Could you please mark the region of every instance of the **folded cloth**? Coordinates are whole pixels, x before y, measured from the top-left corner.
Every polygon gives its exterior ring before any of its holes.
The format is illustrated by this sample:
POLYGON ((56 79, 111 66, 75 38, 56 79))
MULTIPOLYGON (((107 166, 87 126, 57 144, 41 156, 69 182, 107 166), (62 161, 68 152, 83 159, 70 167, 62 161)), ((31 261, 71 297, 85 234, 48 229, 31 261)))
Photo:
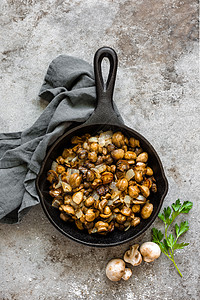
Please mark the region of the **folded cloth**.
MULTIPOLYGON (((86 121, 93 111, 95 106, 96 94, 93 67, 85 61, 74 57, 61 55, 54 60, 50 64, 43 84, 39 93, 40 97, 48 101, 49 103, 41 115, 33 125, 28 129, 22 132, 6 133, 0 135, 0 221, 6 223, 16 223, 20 221, 25 213, 33 206, 39 203, 39 199, 35 185, 35 181, 48 147, 61 135, 70 128, 78 125, 86 121)), ((120 115, 115 107, 118 116, 120 115)))

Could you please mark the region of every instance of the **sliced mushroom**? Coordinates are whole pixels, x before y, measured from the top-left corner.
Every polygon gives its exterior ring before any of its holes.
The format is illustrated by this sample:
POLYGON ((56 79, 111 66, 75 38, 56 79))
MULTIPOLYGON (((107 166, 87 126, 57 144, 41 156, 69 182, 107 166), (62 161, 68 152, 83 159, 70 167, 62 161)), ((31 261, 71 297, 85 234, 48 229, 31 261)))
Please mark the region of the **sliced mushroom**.
POLYGON ((142 261, 142 257, 141 254, 138 249, 139 248, 139 244, 134 244, 136 245, 130 246, 130 249, 125 252, 124 257, 124 261, 131 264, 131 265, 136 266, 140 265, 142 261))

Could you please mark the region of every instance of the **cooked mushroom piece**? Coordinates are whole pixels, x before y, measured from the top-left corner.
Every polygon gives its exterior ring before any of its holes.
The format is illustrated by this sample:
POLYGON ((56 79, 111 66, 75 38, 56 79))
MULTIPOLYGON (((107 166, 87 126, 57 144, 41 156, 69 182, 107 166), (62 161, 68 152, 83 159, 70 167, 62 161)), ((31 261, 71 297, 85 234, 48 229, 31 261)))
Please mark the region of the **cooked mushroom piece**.
POLYGON ((118 160, 123 158, 124 156, 124 150, 122 149, 115 149, 117 150, 113 150, 111 153, 111 157, 112 156, 114 160, 118 160))
POLYGON ((60 212, 60 217, 63 221, 67 222, 70 218, 70 217, 66 215, 66 214, 62 212, 61 214, 60 212))
POLYGON ((101 179, 97 179, 97 177, 92 183, 91 185, 93 189, 95 189, 102 184, 102 180, 101 179))
POLYGON ((71 143, 73 144, 77 144, 83 142, 83 139, 82 138, 78 136, 74 136, 73 138, 72 136, 71 143))
POLYGON ((128 180, 125 178, 123 178, 119 180, 118 181, 116 185, 120 191, 125 191, 128 187, 128 180))
POLYGON ((139 188, 142 194, 145 198, 148 198, 149 194, 150 196, 150 192, 149 188, 143 185, 142 185, 140 186, 139 187, 139 188))
POLYGON ((88 209, 85 215, 85 218, 87 222, 91 222, 94 221, 95 217, 96 217, 95 213, 93 209, 88 209))
MULTIPOLYGON (((93 136, 87 133, 80 136, 74 136, 71 140, 71 147, 64 149, 53 162, 47 174, 47 181, 49 181, 49 194, 52 196, 51 205, 57 209, 61 219, 74 223, 79 230, 87 229, 89 234, 97 233, 104 235, 112 231, 116 228, 124 231, 145 221, 143 219, 149 218, 153 210, 153 204, 149 203, 148 199, 151 194, 157 192, 156 180, 153 175, 153 171, 149 165, 148 154, 140 145, 140 141, 133 137, 128 137, 119 131, 114 133, 110 131, 103 132, 101 131, 93 136)), ((124 275, 125 279, 131 274, 128 270, 124 275)))
POLYGON ((146 152, 142 152, 144 153, 139 154, 137 158, 136 157, 136 162, 143 162, 143 163, 147 162, 148 158, 148 154, 146 152))
POLYGON ((130 197, 135 198, 137 198, 140 192, 140 191, 137 185, 136 185, 131 186, 133 185, 129 186, 129 190, 128 188, 130 197))
POLYGON ((124 257, 124 261, 131 264, 133 266, 138 266, 142 261, 142 257, 138 249, 139 248, 139 244, 134 244, 136 245, 130 246, 130 249, 125 252, 124 257))
POLYGON ((117 132, 113 134, 112 139, 112 143, 118 147, 118 148, 122 147, 125 143, 124 136, 121 132, 117 132))
POLYGON ((123 276, 125 272, 125 263, 122 259, 118 258, 115 258, 108 262, 107 266, 106 267, 106 276, 107 276, 109 280, 114 281, 119 281, 123 276))
POLYGON ((89 181, 93 181, 95 179, 95 175, 93 171, 89 170, 87 171, 86 180, 89 181))
POLYGON ((49 191, 49 193, 52 197, 56 197, 60 195, 61 193, 61 189, 59 188, 57 189, 53 189, 49 191))
POLYGON ((57 183, 58 181, 58 175, 55 171, 51 170, 50 169, 47 173, 47 180, 51 183, 57 183))
POLYGON ((119 160, 116 164, 117 169, 122 172, 127 171, 129 168, 130 167, 127 161, 125 160, 119 160))
POLYGON ((129 139, 130 146, 133 148, 137 147, 141 147, 140 146, 139 140, 136 139, 132 137, 129 139))
POLYGON ((96 162, 97 160, 97 153, 93 151, 94 152, 89 152, 88 155, 88 159, 92 162, 96 162))
POLYGON ((131 151, 126 151, 128 152, 125 152, 124 158, 128 160, 135 160, 136 158, 137 157, 135 152, 131 151))
POLYGON ((101 178, 103 182, 103 184, 106 184, 104 185, 111 183, 113 179, 113 174, 110 172, 104 172, 103 174, 102 172, 101 178))
POLYGON ((75 213, 75 212, 74 208, 70 205, 61 205, 62 210, 69 215, 74 215, 75 213))
POLYGON ((98 233, 102 234, 106 234, 108 232, 109 224, 107 222, 99 221, 95 224, 95 228, 96 228, 98 233))
POLYGON ((56 169, 57 173, 60 174, 64 172, 65 172, 65 167, 61 165, 58 165, 56 169))
POLYGON ((149 167, 147 167, 146 170, 146 175, 148 176, 152 176, 153 174, 153 170, 149 167))
POLYGON ((80 186, 82 178, 78 173, 73 173, 70 177, 69 179, 69 183, 72 188, 76 188, 80 186))
POLYGON ((131 226, 134 226, 135 227, 140 224, 141 219, 139 218, 141 217, 135 217, 131 222, 131 226))
POLYGON ((95 199, 91 196, 86 199, 84 205, 85 203, 85 206, 89 207, 93 205, 95 201, 95 199))
POLYGON ((139 171, 135 170, 135 179, 138 183, 142 181, 143 179, 143 175, 142 171, 139 171))
POLYGON ((109 153, 113 151, 115 148, 115 147, 112 143, 107 146, 107 150, 109 153))
POLYGON ((90 151, 94 152, 92 151, 97 152, 98 152, 98 148, 99 146, 97 142, 92 142, 90 145, 90 151))
POLYGON ((144 261, 147 262, 151 262, 158 258, 161 254, 161 250, 159 246, 156 243, 152 242, 147 242, 143 243, 140 247, 140 253, 142 254, 143 258, 144 261))
POLYGON ((141 217, 144 219, 146 219, 150 217, 152 213, 153 209, 153 204, 148 202, 143 206, 143 207, 141 211, 141 217))

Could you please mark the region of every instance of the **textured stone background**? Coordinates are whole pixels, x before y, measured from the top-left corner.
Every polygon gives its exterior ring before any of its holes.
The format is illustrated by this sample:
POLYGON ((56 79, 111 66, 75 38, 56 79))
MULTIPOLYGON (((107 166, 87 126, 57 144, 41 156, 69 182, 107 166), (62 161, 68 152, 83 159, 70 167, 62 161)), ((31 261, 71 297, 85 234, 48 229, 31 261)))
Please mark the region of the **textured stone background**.
MULTIPOLYGON (((177 263, 184 275, 183 280, 179 277, 173 265, 162 255, 160 259, 150 264, 143 264, 134 268, 132 278, 127 282, 112 283, 105 278, 105 265, 110 258, 121 256, 131 243, 109 249, 90 248, 75 243, 61 236, 47 220, 39 206, 32 209, 19 225, 0 225, 0 232, 0 300, 49 299, 103 299, 141 300, 148 299, 177 300, 200 299, 199 276, 199 215, 200 211, 199 200, 200 189, 199 172, 200 167, 199 158, 200 141, 199 136, 200 121, 198 58, 198 1, 192 0, 159 0, 129 0, 102 1, 96 0, 0 0, 1 19, 0 24, 0 76, 1 80, 0 123, 0 132, 9 132, 23 130, 34 122, 46 106, 45 102, 38 99, 37 95, 49 63, 59 54, 75 55, 92 63, 95 50, 104 45, 112 46, 117 52, 120 59, 115 92, 115 101, 126 123, 140 132, 153 144, 161 158, 169 181, 169 190, 164 205, 172 204, 177 198, 194 201, 194 207, 188 217, 190 231, 185 234, 181 241, 189 241, 190 245, 184 250, 177 251, 176 257, 177 263)), ((141 243, 150 239, 151 233, 150 229, 135 241, 141 243)), ((160 221, 156 219, 154 226, 161 227, 160 221)))

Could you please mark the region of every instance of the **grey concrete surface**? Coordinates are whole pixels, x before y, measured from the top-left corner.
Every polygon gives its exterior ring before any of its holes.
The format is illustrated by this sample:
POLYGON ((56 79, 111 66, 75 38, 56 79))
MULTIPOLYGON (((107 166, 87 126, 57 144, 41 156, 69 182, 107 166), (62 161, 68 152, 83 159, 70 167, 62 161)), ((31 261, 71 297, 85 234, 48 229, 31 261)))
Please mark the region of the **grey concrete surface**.
MULTIPOLYGON (((0 22, 0 77, 1 81, 0 92, 0 132, 20 131, 31 125, 45 108, 46 103, 38 99, 37 95, 49 63, 59 54, 75 55, 92 63, 95 50, 104 45, 112 46, 117 52, 120 59, 115 92, 115 101, 127 125, 142 133, 154 146, 162 160, 169 183, 169 191, 164 203, 165 207, 177 199, 193 201, 194 207, 187 217, 191 229, 180 239, 191 243, 186 249, 177 251, 175 258, 184 276, 180 278, 170 261, 163 255, 156 261, 150 264, 145 263, 133 269, 133 276, 128 282, 110 283, 105 276, 105 267, 110 258, 121 257, 130 244, 151 240, 151 228, 133 242, 112 248, 97 249, 80 245, 62 236, 47 220, 40 206, 34 207, 19 225, 0 225, 0 300, 84 299, 159 300, 200 300, 199 276, 200 252, 199 221, 200 207, 199 203, 200 185, 199 176, 200 162, 199 157, 200 141, 199 137, 200 119, 198 57, 198 2, 194 0, 148 0, 118 0, 114 1, 108 0, 101 1, 95 0, 29 0, 0 0, 1 17, 0 22)), ((156 219, 154 226, 161 228, 161 222, 156 219)))

